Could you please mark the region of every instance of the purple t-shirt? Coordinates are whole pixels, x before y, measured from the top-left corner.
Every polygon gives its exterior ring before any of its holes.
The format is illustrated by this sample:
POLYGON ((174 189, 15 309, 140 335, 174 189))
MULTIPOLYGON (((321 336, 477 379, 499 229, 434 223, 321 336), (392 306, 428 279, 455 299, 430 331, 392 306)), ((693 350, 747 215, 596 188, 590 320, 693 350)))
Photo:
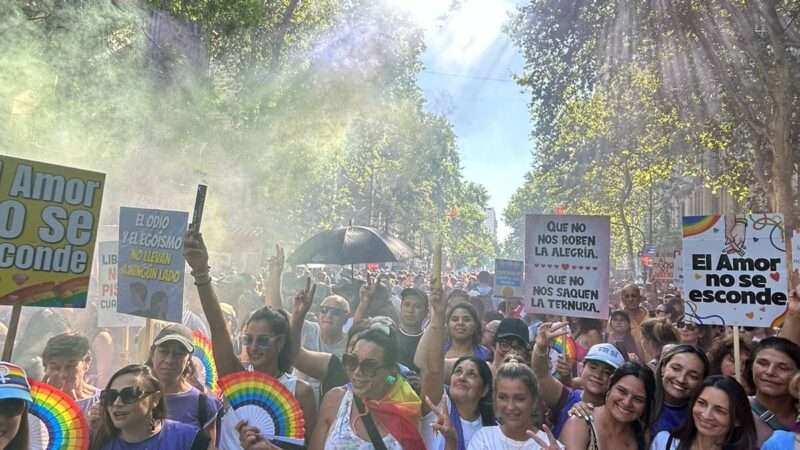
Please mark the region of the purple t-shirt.
POLYGON ((199 419, 200 405, 200 391, 194 387, 187 391, 182 393, 165 395, 168 419, 175 421, 193 425, 199 428, 205 428, 210 424, 215 421, 222 404, 212 395, 207 394, 205 399, 206 407, 204 418, 204 423, 201 424, 199 419))
POLYGON ((143 441, 135 443, 128 443, 117 437, 103 446, 102 450, 190 450, 199 431, 197 427, 169 420, 165 420, 159 433, 143 441))
POLYGON ((556 438, 558 438, 566 422, 569 418, 568 412, 575 404, 581 401, 583 390, 572 389, 562 386, 562 394, 557 406, 551 410, 551 418, 553 425, 553 433, 556 438))

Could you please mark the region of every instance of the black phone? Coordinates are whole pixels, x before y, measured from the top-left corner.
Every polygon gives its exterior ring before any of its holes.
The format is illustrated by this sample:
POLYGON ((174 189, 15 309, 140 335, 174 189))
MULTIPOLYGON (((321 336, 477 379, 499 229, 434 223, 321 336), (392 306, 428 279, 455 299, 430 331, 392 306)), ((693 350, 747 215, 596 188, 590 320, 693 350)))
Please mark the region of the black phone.
POLYGON ((207 186, 203 184, 199 184, 197 190, 196 198, 192 220, 191 225, 192 230, 199 233, 204 209, 204 205, 206 197, 207 186))

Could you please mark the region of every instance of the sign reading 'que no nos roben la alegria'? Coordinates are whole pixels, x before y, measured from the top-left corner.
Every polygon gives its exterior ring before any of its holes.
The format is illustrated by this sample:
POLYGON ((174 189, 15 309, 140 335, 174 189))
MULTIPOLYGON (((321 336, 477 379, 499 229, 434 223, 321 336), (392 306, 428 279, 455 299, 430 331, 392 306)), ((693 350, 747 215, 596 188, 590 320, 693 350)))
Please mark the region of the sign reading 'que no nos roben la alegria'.
POLYGON ((603 319, 608 318, 608 305, 610 230, 609 218, 604 216, 528 215, 526 219, 525 262, 525 303, 530 313, 547 314, 603 319))
POLYGON ((105 178, 104 174, 0 155, 0 304, 18 304, 53 307, 85 307, 105 178))

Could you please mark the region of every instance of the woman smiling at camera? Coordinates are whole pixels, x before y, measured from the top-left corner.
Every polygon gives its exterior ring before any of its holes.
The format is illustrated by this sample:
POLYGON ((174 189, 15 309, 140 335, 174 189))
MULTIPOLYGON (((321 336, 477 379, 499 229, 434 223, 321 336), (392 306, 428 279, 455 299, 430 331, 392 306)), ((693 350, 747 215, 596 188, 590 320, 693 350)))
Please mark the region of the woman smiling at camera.
POLYGON ((561 438, 565 443, 567 450, 643 450, 647 447, 644 432, 650 422, 655 389, 655 381, 652 371, 646 366, 636 362, 626 362, 615 371, 610 381, 609 389, 603 406, 595 408, 587 418, 575 416, 567 421, 561 433, 561 438))
POLYGON ((102 407, 100 424, 93 434, 90 450, 205 450, 211 448, 210 438, 207 432, 195 426, 166 419, 166 409, 162 387, 146 365, 129 365, 116 372, 111 378, 106 389, 102 391, 100 398, 102 407))
POLYGON ((690 404, 691 416, 681 428, 674 432, 662 431, 654 439, 650 450, 748 450, 756 448, 756 437, 754 421, 749 409, 747 396, 742 386, 731 377, 717 375, 706 378, 700 391, 690 404))

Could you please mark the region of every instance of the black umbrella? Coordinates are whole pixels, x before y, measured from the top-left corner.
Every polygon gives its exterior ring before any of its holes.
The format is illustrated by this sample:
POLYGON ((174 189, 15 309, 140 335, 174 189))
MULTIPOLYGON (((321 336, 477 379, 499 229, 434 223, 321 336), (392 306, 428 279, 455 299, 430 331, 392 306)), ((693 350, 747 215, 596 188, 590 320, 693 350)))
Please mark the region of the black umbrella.
POLYGON ((319 233, 300 245, 288 259, 289 263, 297 265, 302 264, 328 264, 345 265, 367 263, 396 262, 413 257, 413 251, 404 243, 398 239, 380 232, 374 228, 359 226, 349 226, 319 233))

